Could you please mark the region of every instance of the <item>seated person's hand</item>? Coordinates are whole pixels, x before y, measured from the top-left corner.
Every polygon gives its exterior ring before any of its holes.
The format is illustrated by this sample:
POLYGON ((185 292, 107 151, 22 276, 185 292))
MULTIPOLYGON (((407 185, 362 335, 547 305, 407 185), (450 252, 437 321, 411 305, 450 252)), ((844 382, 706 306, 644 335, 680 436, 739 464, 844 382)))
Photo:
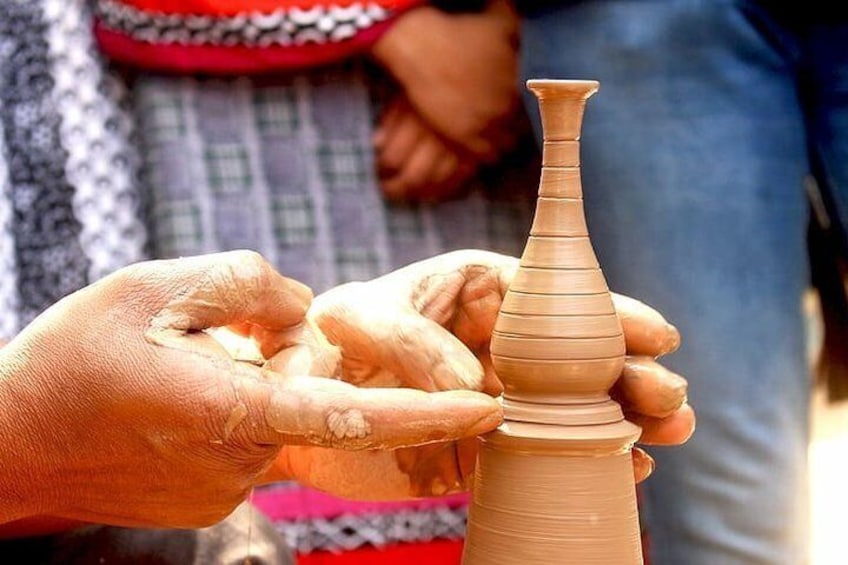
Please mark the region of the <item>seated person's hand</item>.
MULTIPOLYGON (((308 315, 320 332, 311 333, 311 342, 286 350, 270 363, 278 370, 322 372, 363 387, 410 387, 427 391, 466 389, 497 395, 502 389, 489 360, 489 343, 499 307, 517 266, 517 259, 482 251, 460 251, 425 260, 369 282, 345 284, 317 297, 308 315), (318 368, 310 366, 310 347, 321 361, 318 368), (338 363, 326 362, 338 355, 338 363)), ((394 499, 444 494, 468 488, 476 456, 477 441, 472 439, 391 451, 349 452, 313 447, 286 446, 268 478, 288 477, 334 494, 363 499, 394 499)), ((678 331, 653 309, 633 299, 616 295, 612 296, 623 326, 629 356, 622 375, 612 392, 630 418, 643 427, 642 443, 672 445, 685 442, 694 430, 694 413, 686 402, 687 381, 653 361, 657 357, 671 352, 679 345, 678 331)), ((638 448, 633 451, 636 480, 644 480, 654 467, 651 458, 638 448)), ((405 427, 408 414, 394 413, 394 426, 405 427)))
POLYGON ((440 138, 409 104, 404 96, 399 96, 389 104, 381 119, 375 135, 375 149, 380 186, 386 198, 393 201, 418 202, 435 202, 457 197, 479 168, 477 158, 472 155, 463 153, 440 138))
POLYGON ((204 329, 233 325, 255 337, 267 357, 298 341, 312 296, 308 288, 279 274, 254 252, 235 252, 176 260, 141 263, 122 270, 60 301, 37 319, 0 352, 0 425, 4 443, 0 463, 0 523, 30 516, 45 515, 113 525, 195 527, 215 523, 241 503, 277 457, 282 444, 357 449, 389 449, 472 436, 491 430, 500 423, 501 411, 496 401, 487 395, 466 391, 429 393, 418 390, 362 389, 338 380, 300 376, 285 377, 249 363, 236 361, 204 329))
POLYGON ((509 139, 509 123, 519 107, 519 96, 517 88, 517 60, 518 24, 516 15, 506 0, 494 0, 483 12, 475 14, 447 14, 428 6, 417 8, 402 14, 374 45, 373 55, 401 85, 412 106, 437 133, 487 163, 495 160, 509 139))

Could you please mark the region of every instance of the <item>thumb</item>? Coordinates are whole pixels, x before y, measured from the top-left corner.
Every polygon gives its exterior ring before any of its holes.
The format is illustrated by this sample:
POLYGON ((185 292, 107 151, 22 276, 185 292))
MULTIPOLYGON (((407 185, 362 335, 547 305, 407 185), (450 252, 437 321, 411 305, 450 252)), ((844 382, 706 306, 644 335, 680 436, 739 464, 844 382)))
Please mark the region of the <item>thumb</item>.
POLYGON ((255 324, 270 331, 288 335, 293 328, 302 322, 312 298, 311 290, 300 283, 282 276, 258 253, 250 251, 233 251, 168 261, 157 261, 140 264, 137 268, 151 270, 140 275, 142 280, 159 282, 167 291, 163 306, 150 321, 147 337, 157 343, 169 343, 189 332, 246 323, 255 324))
POLYGON ((255 408, 248 411, 261 421, 255 421, 252 425, 258 444, 310 445, 352 450, 375 449, 394 449, 474 436, 493 430, 502 420, 502 411, 498 401, 484 394, 467 391, 455 391, 430 393, 411 389, 361 389, 341 381, 305 376, 284 378, 280 383, 265 383, 252 389, 250 401, 255 408))
POLYGON ((251 322, 272 330, 283 331, 301 322, 312 299, 311 289, 298 282, 282 276, 259 253, 241 250, 173 260, 147 263, 157 268, 158 273, 165 273, 172 286, 178 285, 169 301, 153 319, 152 326, 182 330, 199 330, 251 322))
POLYGON ((361 300, 351 299, 322 310, 316 317, 316 322, 329 341, 341 348, 344 358, 359 360, 394 373, 404 385, 427 391, 464 389, 469 390, 482 390, 484 386, 484 373, 482 365, 470 350, 457 338, 437 323, 409 307, 390 305, 365 312, 355 304, 378 304, 379 300, 369 299, 361 300))

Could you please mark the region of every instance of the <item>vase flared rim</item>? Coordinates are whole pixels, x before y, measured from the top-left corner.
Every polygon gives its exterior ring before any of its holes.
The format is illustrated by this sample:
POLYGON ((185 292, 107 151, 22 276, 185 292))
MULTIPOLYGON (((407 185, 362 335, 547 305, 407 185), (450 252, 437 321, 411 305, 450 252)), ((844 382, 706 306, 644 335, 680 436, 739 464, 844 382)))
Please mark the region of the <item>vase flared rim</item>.
POLYGON ((596 80, 551 79, 531 79, 526 82, 527 88, 535 93, 540 97, 565 97, 570 98, 576 96, 580 98, 587 98, 596 92, 600 88, 600 83, 596 80))

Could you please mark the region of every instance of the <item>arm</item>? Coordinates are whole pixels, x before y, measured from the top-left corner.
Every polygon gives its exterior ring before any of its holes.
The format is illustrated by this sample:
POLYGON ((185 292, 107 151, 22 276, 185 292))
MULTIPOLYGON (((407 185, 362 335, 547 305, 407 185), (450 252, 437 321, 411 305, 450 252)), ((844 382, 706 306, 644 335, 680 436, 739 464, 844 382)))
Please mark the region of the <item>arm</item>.
POLYGON ((518 23, 514 12, 505 0, 491 0, 484 12, 473 14, 447 14, 431 7, 421 7, 404 13, 372 47, 372 56, 397 79, 413 107, 438 134, 485 162, 494 162, 502 149, 510 144, 514 134, 511 127, 520 105, 517 85, 517 57, 518 23))
POLYGON ((256 253, 240 251, 168 261, 141 262, 107 277, 59 301, 24 329, 0 354, 0 428, 4 442, 0 464, 0 522, 43 515, 129 527, 202 527, 219 521, 241 503, 274 462, 284 444, 353 450, 392 449, 477 435, 495 427, 500 421, 500 406, 486 395, 461 391, 426 393, 405 388, 366 390, 338 380, 299 375, 288 376, 233 359, 206 330, 234 325, 255 339, 266 358, 297 342, 312 295, 308 288, 280 275, 256 253))
POLYGON ((241 0, 237 2, 224 2, 209 0, 149 0, 142 6, 131 0, 117 0, 109 3, 98 3, 95 34, 103 52, 114 60, 144 69, 189 73, 239 74, 309 68, 339 61, 364 52, 406 11, 425 3, 425 0, 377 0, 367 3, 352 3, 339 7, 330 2, 313 1, 283 2, 276 0, 241 0))

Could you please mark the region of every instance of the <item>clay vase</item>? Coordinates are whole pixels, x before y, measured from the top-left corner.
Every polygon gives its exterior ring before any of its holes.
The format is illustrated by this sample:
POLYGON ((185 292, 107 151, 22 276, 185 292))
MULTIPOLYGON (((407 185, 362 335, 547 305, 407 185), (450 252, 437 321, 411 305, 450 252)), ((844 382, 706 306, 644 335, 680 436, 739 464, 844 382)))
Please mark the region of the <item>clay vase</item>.
POLYGON ((624 419, 620 406, 607 394, 623 368, 625 347, 621 326, 588 236, 583 207, 579 160, 579 141, 585 102, 599 88, 596 81, 530 80, 527 86, 539 99, 544 135, 542 170, 535 218, 518 270, 501 306, 490 347, 496 373, 504 385, 504 424, 481 439, 463 559, 464 565, 642 564, 631 449, 641 430, 624 419))

